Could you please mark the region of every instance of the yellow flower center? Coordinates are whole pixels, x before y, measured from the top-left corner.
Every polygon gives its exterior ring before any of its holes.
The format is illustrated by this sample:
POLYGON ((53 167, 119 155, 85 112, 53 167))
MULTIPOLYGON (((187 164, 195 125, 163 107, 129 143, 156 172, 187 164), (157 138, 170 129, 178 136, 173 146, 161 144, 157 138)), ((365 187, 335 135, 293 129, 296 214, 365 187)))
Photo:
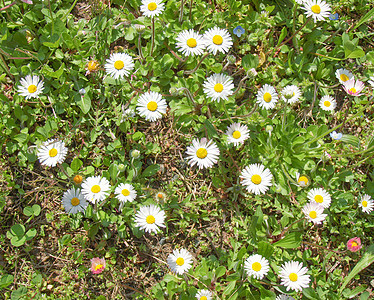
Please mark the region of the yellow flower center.
POLYGON ((254 174, 251 178, 251 180, 253 183, 258 185, 259 184, 262 182, 262 179, 260 175, 255 174, 255 176, 254 174))
POLYGON ((305 176, 300 176, 298 182, 300 185, 305 186, 308 184, 308 178, 305 176))
POLYGON ((356 93, 357 91, 354 87, 349 90, 349 91, 353 93, 356 93))
POLYGON ((207 155, 207 150, 204 148, 199 148, 196 152, 196 156, 201 159, 204 159, 207 155))
POLYGON ((99 270, 99 269, 103 268, 103 265, 101 264, 97 264, 99 265, 96 265, 94 269, 95 269, 95 271, 99 270))
POLYGON ((214 90, 219 93, 223 91, 223 85, 221 83, 217 83, 216 85, 215 83, 214 90))
POLYGON ((289 275, 289 279, 294 282, 297 281, 298 277, 296 273, 290 273, 289 275))
POLYGON ((92 192, 94 193, 98 193, 102 190, 101 189, 99 185, 93 185, 91 189, 92 192))
POLYGON ((157 4, 154 2, 152 2, 148 4, 148 10, 153 11, 157 9, 157 4))
POLYGON ((363 202, 362 200, 362 205, 363 207, 367 207, 368 203, 368 202, 364 200, 363 202))
POLYGON ((96 71, 98 69, 99 63, 96 61, 92 60, 90 61, 89 61, 87 65, 87 69, 90 71, 96 71))
POLYGON ((58 154, 58 150, 54 148, 53 148, 49 150, 49 155, 50 157, 54 157, 58 154))
POLYGON ((162 199, 164 198, 164 195, 162 193, 158 193, 157 196, 157 198, 162 199))
POLYGON ((261 264, 258 262, 256 262, 252 264, 252 269, 256 272, 260 271, 262 268, 261 264))
POLYGON ((191 48, 195 48, 197 45, 196 39, 192 38, 191 38, 187 40, 187 46, 191 48))
POLYGON ((234 131, 232 135, 234 137, 232 138, 239 139, 241 137, 241 133, 238 131, 234 131))
POLYGON ((352 247, 357 247, 358 245, 359 244, 355 241, 352 241, 351 244, 352 247))
POLYGON ((184 263, 184 259, 182 257, 178 257, 180 258, 177 258, 176 263, 177 265, 182 266, 184 263))
POLYGON ((123 196, 129 196, 130 195, 130 191, 127 189, 123 189, 121 193, 122 193, 123 196))
POLYGON ((344 82, 349 80, 349 77, 345 74, 341 74, 340 77, 340 79, 344 82))
POLYGON ((331 103, 330 101, 324 101, 324 106, 329 107, 330 107, 331 103))
POLYGON ((28 88, 28 92, 31 93, 32 93, 36 92, 37 88, 36 85, 31 84, 28 88))
POLYGON ((315 199, 315 202, 319 203, 323 203, 323 199, 324 200, 322 196, 320 195, 316 195, 314 199, 315 199))
POLYGON ((147 109, 151 111, 155 111, 156 110, 158 106, 156 102, 154 101, 150 101, 147 105, 147 109))
POLYGON ((320 6, 318 5, 313 5, 311 8, 312 12, 316 14, 320 14, 321 10, 320 6))
POLYGON ((75 206, 79 205, 80 201, 77 197, 73 197, 71 200, 71 204, 74 206, 75 206))
POLYGON ((80 184, 83 180, 82 176, 80 175, 75 175, 73 179, 74 183, 76 184, 80 184))
POLYGON ((206 296, 202 296, 201 298, 200 296, 200 300, 207 300, 207 297, 206 296))
POLYGON ((151 215, 149 215, 148 217, 147 215, 146 222, 149 224, 154 224, 155 222, 155 217, 151 215))
POLYGON ((272 97, 270 93, 266 92, 263 96, 264 101, 268 103, 271 101, 272 97))
POLYGON ((317 215, 316 211, 311 211, 309 214, 309 216, 313 219, 314 219, 318 216, 317 215))
POLYGON ((115 69, 119 70, 123 69, 124 65, 123 61, 119 60, 118 60, 116 61, 115 61, 114 65, 115 69))
POLYGON ((223 38, 219 35, 215 35, 213 38, 213 43, 216 45, 221 45, 223 42, 223 38))

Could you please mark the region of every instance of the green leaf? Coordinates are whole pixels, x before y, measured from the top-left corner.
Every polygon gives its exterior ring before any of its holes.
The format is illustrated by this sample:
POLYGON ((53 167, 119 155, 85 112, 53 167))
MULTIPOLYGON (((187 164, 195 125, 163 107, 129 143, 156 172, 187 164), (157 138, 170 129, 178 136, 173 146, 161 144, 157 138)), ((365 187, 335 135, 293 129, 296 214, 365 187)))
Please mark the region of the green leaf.
POLYGON ((0 289, 5 288, 11 284, 12 284, 14 280, 14 276, 13 275, 5 274, 1 277, 0 282, 0 289))
POLYGON ((347 60, 349 58, 360 58, 364 56, 365 56, 365 52, 361 49, 358 48, 354 50, 347 56, 346 55, 347 60))
POLYGON ((319 299, 320 299, 320 298, 314 289, 310 287, 306 288, 305 288, 301 291, 303 291, 303 295, 307 298, 312 300, 319 299))
POLYGON ((41 212, 41 208, 38 204, 34 204, 32 207, 33 212, 34 216, 39 216, 40 212, 41 212))
POLYGON ((289 249, 293 249, 298 248, 301 244, 301 239, 302 233, 298 232, 291 232, 282 239, 281 240, 274 243, 273 246, 275 246, 289 249))
POLYGON ((34 211, 33 211, 32 207, 28 206, 24 208, 23 211, 24 215, 29 217, 30 216, 34 215, 34 211))
POLYGON ((76 158, 75 157, 71 163, 70 168, 75 172, 76 172, 80 169, 83 164, 83 163, 80 159, 76 158))
POLYGON ((242 59, 242 65, 244 69, 248 70, 252 68, 256 68, 257 67, 259 63, 259 59, 258 56, 251 54, 246 54, 242 59))
POLYGON ((347 285, 350 281, 352 279, 360 272, 366 268, 374 262, 374 244, 371 244, 360 260, 348 275, 348 276, 345 277, 343 282, 342 285, 339 290, 339 294, 342 294, 342 292, 347 285))
POLYGON ((374 15, 374 8, 373 8, 367 13, 366 14, 366 15, 361 18, 359 22, 358 22, 354 28, 354 30, 364 23, 369 21, 374 15))
POLYGON ((367 285, 363 284, 365 285, 361 285, 352 290, 350 289, 344 289, 342 295, 347 298, 352 298, 361 293, 367 288, 367 285))
POLYGON ((148 177, 152 176, 158 172, 160 168, 161 167, 157 164, 149 166, 143 171, 142 176, 144 177, 148 177))
POLYGON ((226 274, 226 268, 224 266, 220 266, 216 269, 215 273, 215 277, 217 278, 221 277, 226 274))
POLYGON ((16 290, 12 292, 11 296, 11 300, 17 300, 26 295, 28 291, 26 287, 23 286, 21 287, 16 290))
POLYGON ((273 253, 274 251, 274 246, 269 243, 265 241, 260 241, 258 244, 258 248, 257 253, 263 256, 264 257, 269 259, 273 253))
POLYGON ((78 105, 81 109, 83 113, 83 114, 87 114, 90 111, 91 107, 91 99, 88 93, 85 93, 83 97, 80 96, 80 101, 78 101, 78 105))
POLYGON ((19 236, 15 236, 11 238, 11 244, 16 247, 22 246, 26 241, 26 236, 18 237, 19 236))
POLYGON ((16 224, 12 226, 10 230, 13 235, 15 236, 22 237, 25 233, 25 227, 21 224, 16 224))
POLYGON ((360 139, 358 137, 351 135, 347 134, 343 134, 341 140, 342 142, 350 144, 356 147, 359 147, 360 145, 360 139))
POLYGON ((287 34, 287 28, 285 27, 283 27, 280 34, 278 41, 277 47, 279 46, 286 36, 287 34))
POLYGON ((236 283, 236 281, 231 281, 226 287, 223 292, 223 295, 228 295, 234 290, 236 283))
POLYGON ((118 168, 118 167, 117 163, 112 163, 109 168, 109 174, 112 180, 115 181, 116 181, 118 173, 119 173, 118 168))
POLYGON ((32 238, 36 236, 37 232, 35 228, 32 228, 26 232, 25 236, 27 241, 32 239, 32 238))

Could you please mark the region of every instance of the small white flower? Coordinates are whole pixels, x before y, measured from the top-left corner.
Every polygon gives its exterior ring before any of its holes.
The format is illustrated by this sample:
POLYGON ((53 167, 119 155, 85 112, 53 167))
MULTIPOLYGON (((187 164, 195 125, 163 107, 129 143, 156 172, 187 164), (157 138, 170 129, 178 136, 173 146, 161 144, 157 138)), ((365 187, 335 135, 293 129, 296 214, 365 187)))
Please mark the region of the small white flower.
POLYGON ((115 193, 116 195, 118 200, 122 202, 130 202, 134 201, 137 196, 137 193, 133 186, 130 184, 126 184, 122 183, 115 189, 115 193))
POLYGON ((199 169, 205 168, 209 168, 213 166, 213 164, 217 163, 218 159, 220 153, 218 148, 214 141, 209 141, 205 138, 200 139, 202 140, 194 139, 192 142, 192 146, 188 146, 186 152, 188 156, 186 158, 190 166, 198 165, 199 169))
POLYGON ((307 196, 310 201, 310 202, 314 202, 320 205, 324 208, 329 208, 329 207, 331 204, 331 197, 329 193, 322 188, 314 188, 309 191, 307 196))
POLYGON ((25 99, 36 98, 43 92, 44 88, 44 82, 41 80, 39 80, 39 77, 35 75, 34 76, 28 75, 26 77, 21 79, 20 82, 20 86, 18 86, 18 92, 21 96, 25 96, 25 99))
POLYGON ((220 29, 220 28, 216 26, 213 28, 209 29, 204 33, 203 37, 205 41, 206 46, 209 52, 214 54, 214 55, 218 52, 220 52, 224 53, 228 52, 231 47, 233 44, 232 39, 229 32, 225 29, 220 29))
POLYGON ((315 202, 309 202, 304 206, 302 210, 305 216, 308 220, 309 221, 315 223, 313 224, 318 224, 322 223, 325 219, 327 215, 328 214, 323 214, 324 209, 323 206, 320 205, 315 202))
POLYGON ((153 17, 157 16, 163 12, 165 8, 164 7, 164 2, 163 4, 161 0, 142 0, 142 4, 140 7, 140 11, 147 17, 153 17))
POLYGON ((284 294, 280 295, 279 294, 276 298, 276 300, 294 300, 296 299, 292 297, 284 294))
POLYGON ((295 261, 291 261, 289 262, 285 262, 281 267, 279 276, 281 277, 281 282, 286 288, 288 292, 291 289, 296 291, 300 291, 304 288, 308 288, 310 280, 310 276, 306 274, 309 270, 305 267, 303 267, 302 263, 295 261))
POLYGON ((369 195, 366 194, 361 197, 361 202, 360 200, 359 206, 362 210, 364 213, 368 213, 369 215, 374 208, 374 202, 369 195))
POLYGON ((290 104, 292 104, 298 102, 301 96, 301 92, 299 88, 295 85, 289 85, 282 89, 281 94, 281 96, 282 100, 290 104))
POLYGON ((235 147, 236 146, 240 144, 243 144, 245 140, 249 138, 249 131, 247 126, 246 125, 242 125, 239 123, 233 123, 228 127, 226 132, 224 133, 226 134, 228 138, 227 138, 229 143, 233 143, 235 147))
POLYGON ((269 263, 267 259, 258 254, 254 254, 247 258, 244 264, 244 269, 245 269, 248 276, 252 276, 257 279, 261 280, 264 276, 266 276, 269 270, 269 263))
POLYGON ((251 164, 242 171, 240 176, 243 180, 242 184, 245 185, 248 192, 256 194, 256 195, 263 194, 267 191, 272 184, 271 182, 273 177, 269 169, 264 167, 262 164, 251 164))
POLYGON ((131 56, 125 53, 114 53, 110 55, 109 59, 106 60, 106 64, 104 66, 107 73, 115 79, 121 78, 121 79, 125 76, 127 77, 130 73, 131 69, 132 71, 134 67, 134 62, 131 56))
POLYGON ((232 78, 224 74, 214 74, 207 78, 203 85, 204 87, 204 93, 210 98, 214 101, 220 101, 221 99, 226 100, 228 100, 228 97, 232 95, 234 87, 233 80, 232 78))
POLYGON ((343 88, 347 93, 348 94, 354 96, 359 96, 363 94, 359 93, 364 89, 365 86, 363 82, 359 80, 354 81, 356 80, 353 78, 349 80, 345 82, 344 81, 343 88))
POLYGON ((71 188, 64 193, 62 199, 62 203, 65 209, 66 213, 76 214, 76 213, 85 211, 88 204, 86 200, 82 194, 80 189, 71 188))
POLYGON ((329 4, 322 0, 304 0, 303 6, 301 8, 305 10, 306 15, 309 17, 311 16, 313 18, 314 22, 326 20, 324 19, 329 16, 331 12, 331 8, 329 4))
POLYGON ((299 186, 305 188, 303 187, 307 187, 310 183, 310 181, 308 177, 309 176, 304 175, 300 175, 300 173, 296 172, 296 180, 299 186))
POLYGON ((168 265, 172 272, 181 275, 192 267, 193 259, 191 254, 185 249, 181 248, 182 249, 178 249, 174 250, 172 254, 171 254, 167 257, 167 261, 168 265))
POLYGON ((321 108, 325 111, 333 111, 336 107, 336 100, 332 97, 328 95, 326 95, 322 97, 319 104, 321 108))
POLYGON ((92 203, 100 202, 106 199, 110 190, 110 185, 109 181, 105 178, 101 178, 101 176, 93 176, 85 179, 81 186, 82 188, 82 192, 84 195, 85 199, 91 202, 92 203))
POLYGON ((141 207, 137 213, 136 212, 135 220, 136 226, 140 228, 141 230, 145 230, 145 232, 152 232, 152 231, 156 233, 159 229, 159 227, 166 227, 164 223, 165 217, 165 212, 158 207, 152 204, 150 205, 141 207))
POLYGON ((147 121, 151 121, 152 122, 158 119, 162 118, 162 114, 165 114, 167 109, 167 105, 166 101, 162 98, 162 95, 156 92, 151 91, 143 94, 138 98, 137 109, 138 112, 140 116, 144 117, 147 121))
POLYGON ((336 69, 335 75, 337 79, 338 79, 341 84, 343 84, 347 81, 353 78, 354 78, 353 74, 349 71, 345 69, 341 68, 337 70, 336 69))
POLYGON ((54 140, 50 139, 43 143, 41 147, 37 149, 37 156, 41 164, 46 166, 53 167, 60 163, 60 164, 64 161, 67 154, 68 149, 65 147, 65 143, 62 141, 54 140))
POLYGON ((194 31, 195 30, 192 29, 188 30, 184 30, 180 32, 176 39, 177 41, 176 46, 179 50, 181 52, 186 56, 192 55, 193 56, 203 54, 203 53, 205 49, 205 42, 202 36, 194 31))
POLYGON ((213 298, 213 296, 212 292, 206 289, 201 289, 203 290, 199 290, 196 294, 196 296, 195 294, 196 299, 201 300, 212 300, 213 298))
POLYGON ((278 100, 278 95, 274 87, 271 86, 267 84, 266 84, 258 91, 257 96, 257 101, 256 101, 260 106, 261 108, 270 109, 274 108, 278 100))
POLYGON ((131 150, 130 154, 131 158, 136 159, 138 159, 139 158, 141 154, 139 150, 135 149, 131 150))

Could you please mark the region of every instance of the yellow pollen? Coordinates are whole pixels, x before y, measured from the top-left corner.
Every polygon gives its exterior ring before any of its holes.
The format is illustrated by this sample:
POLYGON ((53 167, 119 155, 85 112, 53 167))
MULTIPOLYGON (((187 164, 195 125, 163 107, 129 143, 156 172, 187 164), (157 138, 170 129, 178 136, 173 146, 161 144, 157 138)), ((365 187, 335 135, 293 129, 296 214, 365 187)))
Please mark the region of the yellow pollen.
POLYGON ((121 193, 122 193, 123 196, 129 196, 130 195, 130 191, 127 189, 123 189, 121 193))
POLYGON ((255 176, 254 174, 251 178, 251 180, 253 183, 258 185, 259 184, 262 182, 262 179, 260 175, 255 174, 255 176))
POLYGON ((71 199, 71 203, 74 207, 75 206, 79 205, 80 201, 77 197, 75 197, 71 199))
POLYGON ((252 264, 252 269, 257 272, 261 270, 262 268, 261 264, 258 262, 256 262, 252 264))
POLYGON ((357 91, 354 87, 349 90, 349 91, 353 93, 356 93, 357 91))
POLYGON ((124 68, 124 64, 123 61, 119 60, 117 61, 115 61, 114 65, 115 69, 120 70, 124 68))
POLYGON ((180 258, 177 258, 176 263, 177 265, 182 266, 184 263, 184 259, 182 257, 178 257, 180 258))
POLYGON ((148 217, 147 215, 146 222, 149 224, 154 224, 155 222, 155 217, 151 215, 149 215, 148 217))
POLYGON ((199 300, 207 300, 207 297, 206 296, 202 296, 202 298, 201 296, 199 300))
POLYGON ((352 247, 357 247, 358 245, 358 243, 354 241, 352 241, 351 244, 352 247))
POLYGON ((213 38, 213 43, 216 45, 221 45, 223 42, 223 38, 219 35, 215 35, 213 38))
POLYGON ((156 110, 158 106, 156 102, 154 101, 150 101, 147 105, 147 109, 150 111, 156 111, 156 110))
POLYGON ((218 92, 219 93, 223 91, 223 85, 220 83, 216 83, 218 84, 215 84, 214 88, 215 92, 218 92))
POLYGON ((297 281, 298 277, 296 273, 290 273, 289 275, 289 279, 294 282, 297 281))
POLYGON ((36 85, 31 84, 28 88, 28 92, 31 93, 32 93, 36 92, 37 88, 36 85))
POLYGON ((323 203, 324 200, 322 196, 320 195, 316 195, 314 199, 315 199, 315 202, 319 203, 323 203))
POLYGON ((331 103, 330 101, 324 101, 324 106, 329 107, 330 107, 331 103))
POLYGON ((83 180, 82 176, 80 175, 75 175, 73 179, 74 183, 76 184, 80 184, 83 180))
POLYGON ((204 148, 199 148, 196 152, 196 156, 201 159, 204 159, 207 155, 207 150, 204 148))
POLYGON ((53 148, 49 150, 49 156, 51 157, 55 157, 58 153, 57 149, 53 148))
POLYGON ((95 266, 95 271, 99 270, 99 269, 103 268, 103 265, 101 264, 99 264, 95 266))
POLYGON ((271 101, 272 97, 270 93, 266 92, 263 96, 264 101, 268 103, 271 101))
POLYGON ((316 211, 311 211, 309 214, 309 216, 313 219, 314 219, 318 216, 317 215, 316 211))
POLYGON ((318 5, 313 5, 311 8, 312 12, 316 14, 320 14, 321 10, 320 6, 318 5))
POLYGON ((95 193, 99 193, 101 190, 100 186, 98 185, 93 185, 91 189, 91 192, 95 193))
POLYGON ((368 203, 368 202, 364 200, 363 202, 362 200, 362 205, 363 207, 367 207, 368 203))
POLYGON ((239 139, 241 137, 241 133, 238 131, 234 131, 232 135, 234 137, 232 138, 239 139))
POLYGON ((343 74, 341 74, 340 77, 340 79, 344 82, 349 80, 349 77, 347 75, 343 74))
POLYGON ((305 176, 300 176, 298 182, 300 185, 306 186, 308 183, 308 178, 305 176))
POLYGON ((152 2, 148 4, 148 10, 153 11, 157 9, 157 4, 154 2, 152 2))
POLYGON ((96 61, 93 60, 89 61, 87 65, 87 69, 92 72, 92 71, 96 71, 98 69, 99 63, 96 61))
POLYGON ((191 38, 187 40, 187 46, 191 48, 195 48, 197 45, 196 39, 192 38, 191 38))

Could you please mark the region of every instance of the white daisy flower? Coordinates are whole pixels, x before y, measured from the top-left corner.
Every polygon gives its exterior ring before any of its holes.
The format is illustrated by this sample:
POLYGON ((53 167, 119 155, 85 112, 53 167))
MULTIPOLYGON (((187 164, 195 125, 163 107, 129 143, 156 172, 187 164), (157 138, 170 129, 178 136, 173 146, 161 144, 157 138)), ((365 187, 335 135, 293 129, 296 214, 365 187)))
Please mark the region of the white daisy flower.
POLYGON ((44 82, 41 80, 39 80, 39 77, 35 75, 34 76, 28 75, 20 80, 20 84, 17 91, 21 96, 25 96, 25 99, 36 98, 43 92, 44 88, 44 82))
POLYGON ((245 140, 249 138, 249 131, 247 126, 246 125, 242 125, 239 123, 233 123, 228 127, 226 132, 224 133, 226 134, 228 138, 227 138, 229 143, 233 143, 235 147, 236 146, 240 144, 243 144, 245 140))
POLYGON ((165 217, 165 212, 158 207, 152 204, 150 205, 141 207, 135 216, 135 220, 136 226, 140 228, 141 230, 145 230, 145 232, 152 232, 152 231, 156 233, 159 229, 159 227, 166 227, 164 223, 165 217))
POLYGON ((301 92, 299 88, 295 85, 289 85, 282 89, 281 94, 281 96, 282 100, 290 104, 292 104, 298 102, 301 96, 301 92))
POLYGON ((315 223, 313 224, 318 224, 322 223, 325 219, 327 215, 328 214, 323 214, 324 209, 323 206, 320 205, 315 202, 309 202, 304 206, 302 210, 305 216, 308 220, 309 221, 315 223))
POLYGON ((109 181, 105 178, 101 178, 101 176, 93 176, 85 179, 81 186, 82 188, 82 192, 84 195, 85 199, 91 202, 92 203, 100 202, 106 199, 110 190, 110 185, 109 181))
POLYGON ((192 267, 193 259, 192 255, 186 249, 180 248, 182 249, 178 249, 174 250, 172 254, 171 254, 167 257, 167 261, 168 265, 172 272, 181 275, 192 267))
POLYGON ((46 166, 53 167, 60 163, 60 164, 64 161, 67 154, 68 149, 65 147, 65 143, 62 141, 54 140, 50 139, 43 143, 41 147, 37 149, 37 156, 41 164, 46 166))
POLYGON ((284 294, 280 295, 279 294, 276 298, 276 300, 294 300, 296 299, 292 297, 284 294))
POLYGON ((161 0, 142 0, 142 4, 140 7, 140 11, 147 17, 153 17, 157 16, 163 12, 165 8, 164 7, 164 2, 163 4, 161 0))
POLYGON ((233 44, 232 39, 229 32, 225 29, 220 29, 220 28, 216 26, 213 28, 209 29, 204 33, 203 37, 208 51, 214 55, 218 52, 220 52, 224 53, 228 52, 231 47, 233 44))
POLYGON ((331 8, 329 4, 322 0, 304 0, 303 6, 301 8, 305 10, 306 14, 309 18, 311 16, 313 18, 314 22, 326 20, 324 19, 329 16, 331 12, 331 8))
POLYGON ((188 156, 186 158, 190 166, 198 165, 199 169, 208 168, 212 167, 216 162, 217 164, 218 158, 220 153, 218 148, 214 141, 209 141, 205 138, 200 139, 202 140, 194 139, 192 142, 192 146, 188 146, 186 153, 188 156))
POLYGON ((296 291, 300 291, 304 288, 309 287, 310 275, 307 275, 308 269, 302 265, 302 263, 295 261, 291 261, 289 262, 285 262, 281 267, 279 276, 281 277, 281 283, 286 287, 287 291, 291 289, 296 291))
POLYGON ((333 111, 336 107, 336 100, 332 97, 328 95, 326 95, 322 97, 319 104, 322 109, 322 110, 327 111, 333 111))
POLYGON ((248 192, 256 194, 256 195, 263 194, 267 191, 272 184, 271 182, 273 177, 269 169, 264 167, 262 164, 251 164, 242 171, 240 176, 243 180, 243 184, 247 188, 248 192))
POLYGON ((115 192, 116 195, 118 200, 122 202, 132 202, 137 197, 137 193, 133 186, 130 184, 126 184, 122 183, 116 187, 115 192))
POLYGON ((362 210, 364 213, 368 213, 369 215, 374 208, 374 202, 369 195, 366 194, 361 197, 361 202, 360 200, 359 206, 362 210))
POLYGON ((67 214, 68 213, 75 214, 79 212, 83 212, 85 211, 88 204, 86 200, 82 194, 80 189, 71 188, 64 193, 62 199, 62 203, 67 214))
POLYGON ((195 294, 196 299, 201 300, 212 300, 213 298, 213 296, 212 292, 206 289, 201 289, 203 290, 199 290, 196 294, 196 296, 195 294))
POLYGON ((300 173, 296 172, 296 180, 299 186, 302 187, 306 187, 310 184, 310 180, 309 180, 308 176, 304 175, 300 175, 300 173))
POLYGON ((220 101, 221 99, 226 100, 228 100, 228 97, 232 95, 234 87, 233 80, 232 78, 224 74, 214 74, 207 78, 203 85, 204 87, 204 93, 214 101, 220 101))
POLYGON ((349 80, 345 82, 344 81, 343 88, 349 95, 355 96, 359 96, 363 94, 359 93, 364 89, 365 86, 363 82, 359 80, 354 81, 356 80, 353 78, 349 80))
POLYGON ((307 196, 310 201, 316 203, 324 208, 329 208, 329 207, 331 203, 331 197, 329 193, 322 188, 315 188, 309 191, 307 196))
POLYGON ((374 76, 371 76, 367 82, 374 88, 374 76))
POLYGON ((339 68, 341 69, 336 70, 335 75, 336 77, 342 85, 343 84, 347 81, 353 78, 354 78, 353 74, 349 71, 343 68, 339 68))
POLYGON ((266 276, 269 270, 269 263, 267 259, 258 254, 254 254, 247 258, 244 264, 244 269, 245 269, 248 276, 252 276, 257 279, 261 280, 264 276, 266 276))
POLYGON ((180 32, 176 39, 177 41, 176 46, 180 52, 181 52, 186 56, 192 55, 193 56, 203 54, 203 53, 205 49, 205 42, 202 35, 201 35, 197 33, 192 29, 188 30, 184 30, 180 32))
POLYGON ((256 101, 260 106, 261 108, 270 109, 274 108, 278 100, 278 95, 274 87, 270 85, 266 84, 258 91, 257 96, 257 101, 256 101))
POLYGON ((167 105, 166 101, 162 98, 162 95, 156 92, 151 91, 143 94, 138 98, 137 106, 137 110, 140 116, 145 117, 146 120, 152 122, 158 119, 162 118, 162 114, 165 114, 167 109, 167 105))
POLYGON ((155 194, 154 198, 156 202, 157 201, 159 203, 165 203, 166 198, 167 200, 167 196, 164 192, 160 191, 159 191, 155 194))
POLYGON ((114 53, 110 55, 109 59, 106 60, 106 64, 104 66, 107 73, 115 79, 121 78, 121 79, 125 76, 127 77, 130 73, 131 69, 132 71, 134 67, 134 62, 131 56, 125 53, 114 53))

